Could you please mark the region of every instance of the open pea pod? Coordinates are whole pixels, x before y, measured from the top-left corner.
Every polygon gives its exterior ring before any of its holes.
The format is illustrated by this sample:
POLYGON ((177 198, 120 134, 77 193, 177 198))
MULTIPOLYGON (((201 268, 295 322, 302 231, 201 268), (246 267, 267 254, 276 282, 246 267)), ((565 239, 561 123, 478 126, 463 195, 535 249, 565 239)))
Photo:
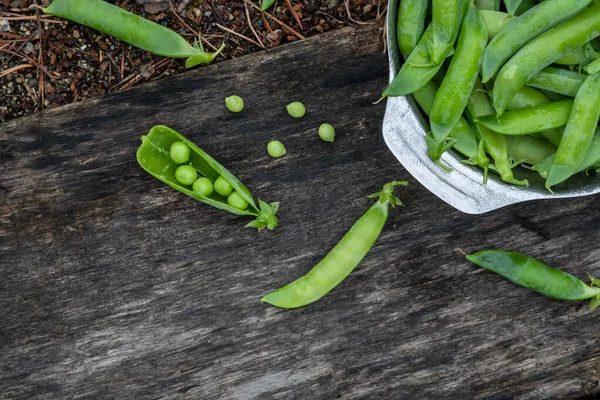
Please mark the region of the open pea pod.
POLYGON ((164 183, 179 191, 204 203, 233 214, 255 216, 256 220, 249 223, 246 227, 256 227, 260 232, 263 228, 274 229, 278 223, 276 215, 279 203, 268 204, 259 199, 259 206, 257 206, 251 193, 236 177, 212 157, 182 135, 167 126, 155 125, 146 136, 142 136, 142 143, 136 153, 137 161, 144 170, 164 183), (169 153, 172 144, 180 141, 186 143, 191 149, 190 158, 188 164, 194 167, 198 173, 214 182, 220 177, 226 180, 232 187, 249 205, 245 210, 240 210, 227 204, 227 197, 214 192, 207 197, 200 193, 193 191, 191 186, 179 183, 175 177, 175 171, 180 165, 173 161, 169 153))

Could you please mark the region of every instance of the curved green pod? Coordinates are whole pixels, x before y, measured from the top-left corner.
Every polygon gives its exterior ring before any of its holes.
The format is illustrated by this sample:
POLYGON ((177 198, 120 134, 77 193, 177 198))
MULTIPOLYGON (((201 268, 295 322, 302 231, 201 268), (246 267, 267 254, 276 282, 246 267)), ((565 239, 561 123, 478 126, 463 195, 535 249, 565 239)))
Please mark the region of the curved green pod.
POLYGON ((392 82, 385 90, 382 95, 383 97, 392 96, 402 96, 411 94, 425 86, 438 72, 442 68, 443 63, 433 64, 430 58, 428 44, 432 39, 432 29, 431 24, 426 30, 417 45, 407 58, 392 82))
POLYGON ((463 17, 466 10, 466 0, 432 0, 432 20, 431 24, 433 28, 432 39, 430 46, 430 54, 432 63, 437 64, 442 63, 450 53, 458 34, 463 17))
POLYGON ((148 173, 169 186, 195 199, 219 209, 238 215, 256 216, 256 220, 251 222, 246 226, 257 228, 260 232, 263 228, 274 229, 278 223, 276 215, 279 203, 268 204, 259 199, 258 207, 250 192, 239 180, 217 161, 182 135, 167 126, 155 125, 146 136, 142 136, 142 143, 135 154, 139 165, 148 173), (189 146, 191 150, 189 164, 201 175, 213 182, 222 177, 235 191, 243 199, 250 205, 244 211, 227 204, 227 196, 220 195, 215 191, 208 197, 198 192, 193 191, 192 185, 181 185, 175 177, 175 172, 180 165, 173 161, 169 153, 169 150, 174 142, 183 142, 189 146))
POLYGON ((428 6, 428 0, 404 0, 400 2, 397 23, 397 39, 399 48, 401 53, 405 59, 410 55, 418 43, 422 36, 425 28, 425 18, 428 6))
MULTIPOLYGON (((474 4, 470 3, 465 16, 462 22, 455 51, 445 76, 438 90, 431 110, 430 121, 433 138, 439 147, 443 147, 451 131, 463 113, 466 107, 478 76, 481 61, 487 42, 487 28, 482 18, 474 4)), ((439 159, 440 153, 433 159, 439 159)))
MULTIPOLYGON (((535 107, 551 103, 551 102, 544 94, 533 88, 528 86, 523 86, 507 106, 508 111, 535 107)), ((562 137, 562 129, 556 128, 542 131, 539 133, 547 140, 555 146, 558 146, 562 137)))
POLYGON ((574 100, 571 113, 560 143, 547 177, 545 185, 547 189, 566 180, 580 169, 592 142, 600 116, 600 74, 594 74, 587 77, 574 100))
POLYGON ((563 271, 551 267, 526 255, 513 252, 494 250, 483 250, 473 254, 465 256, 467 260, 479 266, 506 278, 518 285, 538 292, 549 297, 560 300, 583 300, 595 298, 600 295, 600 288, 590 286, 574 276, 563 271))
POLYGON ((508 135, 520 135, 531 134, 550 129, 562 127, 567 124, 573 105, 573 99, 567 99, 536 107, 520 109, 506 112, 500 117, 493 115, 479 117, 476 121, 496 132, 508 135))
MULTIPOLYGON (((590 4, 592 0, 547 0, 517 17, 513 18, 489 44, 484 55, 482 66, 482 78, 484 83, 488 82, 496 73, 505 61, 509 59, 519 49, 541 33, 582 10, 590 4)), ((551 60, 548 64, 552 63, 555 60, 551 60)))
MULTIPOLYGON (((493 104, 498 115, 502 115, 507 105, 518 90, 540 71, 561 57, 582 46, 600 35, 600 3, 588 8, 533 39, 516 53, 501 69, 495 81, 495 86, 493 104)), ((541 6, 552 0, 548 0, 540 5, 541 6)), ((505 29, 509 28, 509 24, 505 29)))
MULTIPOLYGON (((595 130, 596 131, 586 154, 576 173, 585 171, 591 168, 597 168, 598 164, 600 164, 600 128, 595 130)), ((542 178, 547 179, 549 171, 554 159, 554 154, 548 157, 544 160, 534 165, 532 169, 540 174, 542 178)))
POLYGON ((388 216, 389 204, 393 207, 402 203, 394 194, 394 187, 399 186, 407 186, 407 181, 394 181, 385 184, 381 191, 368 197, 377 198, 376 202, 358 219, 344 236, 326 256, 303 277, 268 294, 262 298, 261 302, 270 304, 277 307, 287 309, 303 307, 318 300, 327 294, 347 277, 359 264, 367 254, 379 236, 384 226, 388 216))
POLYGON ((89 27, 112 36, 143 50, 161 56, 175 58, 187 58, 186 67, 191 67, 199 64, 208 63, 214 60, 219 53, 224 49, 224 43, 216 53, 206 53, 199 43, 191 45, 181 36, 168 28, 101 0, 54 0, 49 6, 42 9, 45 13, 57 16, 89 27))
POLYGON ((534 77, 530 78, 526 85, 536 88, 552 92, 571 97, 575 97, 586 76, 579 73, 578 72, 556 67, 547 67, 537 73, 534 77))

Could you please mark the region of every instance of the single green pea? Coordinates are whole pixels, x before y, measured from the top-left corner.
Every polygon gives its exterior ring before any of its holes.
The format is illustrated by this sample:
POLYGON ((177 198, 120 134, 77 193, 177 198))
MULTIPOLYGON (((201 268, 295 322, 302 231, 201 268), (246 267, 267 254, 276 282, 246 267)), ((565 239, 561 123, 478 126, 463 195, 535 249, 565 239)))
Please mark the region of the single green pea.
POLYGON ((323 123, 325 124, 320 125, 318 132, 319 135, 322 140, 328 142, 333 142, 335 138, 335 130, 333 126, 327 123, 323 123))
POLYGON ((304 116, 306 112, 306 110, 304 104, 300 102, 292 102, 286 106, 287 112, 288 110, 289 115, 295 118, 300 118, 304 116))
POLYGON ((233 188, 229 182, 222 177, 220 176, 215 180, 214 185, 214 190, 219 194, 223 196, 227 196, 232 192, 233 188))
POLYGON ((243 198, 235 191, 234 191, 230 193, 227 199, 227 203, 231 206, 238 209, 243 211, 244 210, 248 207, 249 203, 243 198))
POLYGON ((170 155, 173 161, 179 164, 183 164, 189 161, 191 152, 190 148, 185 142, 181 141, 177 141, 172 144, 170 148, 170 155))
POLYGON ((268 142, 267 149, 267 151, 270 156, 274 158, 278 158, 281 157, 286 154, 286 150, 284 145, 279 141, 275 140, 268 142))
POLYGON ((225 99, 225 103, 228 110, 232 112, 237 113, 242 111, 244 107, 244 103, 243 99, 239 96, 235 95, 234 96, 230 96, 225 99))
POLYGON ((206 197, 208 197, 213 193, 214 189, 213 183, 208 178, 204 177, 199 177, 193 184, 193 188, 192 186, 193 191, 201 194, 206 197))
POLYGON ((175 173, 175 177, 178 182, 184 185, 192 185, 195 181, 197 177, 197 171, 192 166, 186 165, 182 165, 176 169, 175 173))

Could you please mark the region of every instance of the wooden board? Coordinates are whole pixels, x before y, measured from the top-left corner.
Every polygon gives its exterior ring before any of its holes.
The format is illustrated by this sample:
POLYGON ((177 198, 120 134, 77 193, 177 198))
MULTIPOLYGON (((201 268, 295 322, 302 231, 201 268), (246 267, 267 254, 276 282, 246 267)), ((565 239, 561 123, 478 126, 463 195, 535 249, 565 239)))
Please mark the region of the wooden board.
POLYGON ((600 276, 600 197, 525 203, 480 216, 465 215, 452 209, 411 179, 387 149, 380 134, 385 103, 373 105, 386 85, 387 66, 376 27, 343 29, 274 50, 207 67, 116 94, 0 125, 0 392, 5 399, 129 398, 142 399, 373 399, 549 399, 599 398, 600 366, 599 315, 588 312, 586 302, 558 302, 515 286, 466 262, 455 248, 471 251, 492 247, 525 252, 585 279, 588 272, 600 276), (279 228, 271 233, 242 229, 249 220, 213 209, 167 187, 143 172, 134 159, 139 140, 155 123, 174 127, 224 164, 261 199, 281 202, 279 228), (392 211, 384 232, 358 270, 322 300, 301 310, 283 311, 259 303, 260 296, 300 276, 320 260, 372 202, 366 196, 391 179, 408 179, 411 185, 398 191, 406 206, 392 211), (227 112, 223 98, 235 93, 245 97, 247 108, 241 115, 227 112), (266 143, 275 137, 287 145, 288 156, 275 160, 266 156, 266 143), (333 145, 320 141, 315 130, 323 122, 333 123, 339 133, 333 145), (284 105, 297 99, 306 103, 309 113, 299 121, 287 116, 284 105))

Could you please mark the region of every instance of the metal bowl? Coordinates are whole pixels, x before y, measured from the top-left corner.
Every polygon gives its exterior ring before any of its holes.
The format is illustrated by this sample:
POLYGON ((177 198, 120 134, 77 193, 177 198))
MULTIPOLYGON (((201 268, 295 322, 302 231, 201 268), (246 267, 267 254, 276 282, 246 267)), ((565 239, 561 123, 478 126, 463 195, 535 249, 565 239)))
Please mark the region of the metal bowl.
MULTIPOLYGON (((522 187, 506 184, 490 172, 490 178, 487 184, 483 185, 481 169, 460 163, 462 157, 452 150, 443 155, 442 162, 451 167, 454 171, 446 172, 428 158, 424 137, 429 128, 428 120, 410 96, 388 98, 383 125, 383 133, 386 144, 407 171, 425 187, 444 201, 462 212, 470 214, 482 214, 508 205, 531 200, 586 196, 600 192, 600 175, 590 176, 579 174, 571 178, 566 182, 553 188, 554 194, 545 189, 543 179, 535 172, 519 167, 514 168, 515 176, 520 179, 525 178, 529 180, 530 186, 522 187)), ((389 0, 387 16, 387 41, 390 73, 389 77, 390 83, 398 72, 402 62, 396 39, 396 28, 399 0, 389 0)))

